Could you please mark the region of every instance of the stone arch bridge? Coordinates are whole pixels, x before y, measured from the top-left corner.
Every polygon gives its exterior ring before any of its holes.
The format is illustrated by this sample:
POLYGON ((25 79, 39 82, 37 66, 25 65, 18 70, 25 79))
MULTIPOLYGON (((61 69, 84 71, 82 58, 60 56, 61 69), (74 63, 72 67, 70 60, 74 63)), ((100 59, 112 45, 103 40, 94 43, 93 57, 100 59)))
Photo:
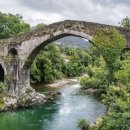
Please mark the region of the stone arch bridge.
POLYGON ((94 34, 97 29, 107 28, 111 28, 114 27, 127 39, 127 43, 126 48, 130 48, 130 30, 121 27, 117 27, 103 24, 89 22, 77 21, 71 21, 67 20, 67 21, 58 22, 47 26, 43 28, 34 30, 25 34, 19 35, 18 36, 0 40, 0 81, 4 82, 9 86, 8 90, 11 95, 18 97, 28 89, 26 88, 30 88, 30 64, 41 49, 41 48, 54 41, 63 37, 68 36, 76 36, 87 39, 91 41, 94 34))

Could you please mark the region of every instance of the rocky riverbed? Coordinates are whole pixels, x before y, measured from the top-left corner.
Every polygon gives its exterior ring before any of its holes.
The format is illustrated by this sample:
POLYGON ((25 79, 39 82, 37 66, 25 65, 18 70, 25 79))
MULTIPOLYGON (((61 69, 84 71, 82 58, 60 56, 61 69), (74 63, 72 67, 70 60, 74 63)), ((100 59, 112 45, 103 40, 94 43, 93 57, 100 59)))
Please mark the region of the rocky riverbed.
POLYGON ((62 87, 68 84, 73 84, 78 82, 79 81, 75 78, 71 79, 67 79, 55 80, 53 83, 49 84, 45 84, 45 86, 54 87, 62 87))
MULTIPOLYGON (((46 94, 45 100, 49 102, 44 103, 43 104, 43 105, 38 106, 24 109, 24 108, 11 112, 6 112, 0 113, 0 121, 1 125, 0 126, 0 130, 24 130, 22 129, 29 130, 69 130, 67 129, 74 130, 78 130, 80 129, 76 127, 78 119, 82 118, 89 122, 91 124, 96 121, 97 118, 99 118, 106 113, 106 107, 92 95, 88 95, 81 91, 81 86, 77 83, 78 84, 73 83, 75 84, 68 84, 60 88, 51 87, 51 91, 49 90, 47 86, 47 90, 44 85, 36 86, 37 87, 42 88, 43 86, 44 90, 45 91, 38 91, 42 93, 42 92, 46 94), (55 100, 51 99, 50 97, 48 97, 49 99, 46 99, 47 96, 54 95, 54 93, 58 95, 59 97, 55 100), (59 92, 61 93, 56 93, 59 92)), ((30 90, 28 90, 28 93, 30 93, 30 90)))
MULTIPOLYGON (((35 91, 36 90, 31 87, 27 88, 25 92, 18 97, 13 96, 9 95, 11 94, 5 93, 0 94, 0 111, 6 111, 13 110, 19 108, 26 107, 30 107, 32 106, 44 104, 46 101, 55 99, 58 96, 62 94, 59 92, 50 92, 43 94, 40 93, 35 91)), ((45 84, 45 86, 54 87, 62 87, 68 84, 72 84, 77 83, 77 79, 63 79, 61 80, 57 80, 50 84, 45 84)))
POLYGON ((0 98, 0 109, 1 113, 3 111, 7 111, 14 110, 19 108, 30 107, 38 105, 42 105, 43 104, 49 100, 53 100, 59 96, 60 95, 62 94, 59 92, 54 92, 56 93, 51 92, 45 93, 47 94, 42 94, 37 92, 32 88, 30 87, 28 91, 30 92, 27 92, 21 95, 18 98, 14 96, 12 96, 6 93, 7 94, 2 94, 0 98))
POLYGON ((26 92, 22 94, 18 97, 12 96, 11 95, 7 93, 1 94, 0 99, 0 111, 4 111, 13 110, 17 108, 26 107, 32 106, 38 104, 36 105, 41 104, 45 102, 46 102, 46 96, 42 94, 38 93, 32 88, 30 87, 31 88, 27 88, 26 92))

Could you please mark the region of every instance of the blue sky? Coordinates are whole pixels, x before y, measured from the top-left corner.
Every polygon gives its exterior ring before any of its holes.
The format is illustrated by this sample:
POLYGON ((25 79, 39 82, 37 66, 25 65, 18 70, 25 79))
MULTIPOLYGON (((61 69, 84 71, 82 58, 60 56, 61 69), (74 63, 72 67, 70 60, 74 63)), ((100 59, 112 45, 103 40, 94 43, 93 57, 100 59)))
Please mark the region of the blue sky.
POLYGON ((34 26, 39 23, 44 23, 48 24, 59 21, 66 20, 78 20, 95 22, 107 24, 118 25, 118 21, 119 23, 123 18, 127 16, 129 17, 130 15, 130 0, 9 0, 0 0, 0 11, 8 13, 9 12, 10 13, 17 14, 15 13, 21 14, 24 18, 24 20, 34 26))

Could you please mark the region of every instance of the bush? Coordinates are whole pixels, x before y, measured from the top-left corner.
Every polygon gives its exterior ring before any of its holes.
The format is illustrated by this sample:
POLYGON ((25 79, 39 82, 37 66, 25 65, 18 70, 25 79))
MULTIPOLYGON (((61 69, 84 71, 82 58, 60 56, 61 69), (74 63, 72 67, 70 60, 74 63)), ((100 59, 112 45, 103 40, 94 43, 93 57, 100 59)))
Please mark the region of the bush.
POLYGON ((84 76, 80 78, 80 82, 81 86, 84 86, 82 87, 86 89, 90 88, 94 88, 95 89, 99 87, 101 83, 102 82, 98 79, 93 77, 91 78, 88 76, 84 76))
POLYGON ((122 67, 121 68, 121 69, 115 72, 115 77, 118 83, 125 84, 123 85, 128 85, 130 82, 130 61, 129 60, 125 60, 121 62, 122 67))
POLYGON ((62 72, 55 69, 54 69, 53 73, 55 77, 55 79, 61 79, 65 76, 64 75, 62 72))
POLYGON ((110 85, 107 90, 107 91, 106 95, 102 96, 104 97, 103 102, 108 106, 110 106, 111 104, 111 106, 120 101, 123 100, 124 101, 125 101, 129 100, 130 94, 129 94, 126 86, 121 86, 121 87, 113 85, 110 85), (120 100, 119 99, 120 99, 122 100, 120 100))
POLYGON ((107 93, 104 97, 103 101, 109 108, 108 113, 105 117, 104 116, 102 121, 96 130, 129 130, 130 126, 130 122, 129 124, 130 118, 130 102, 129 97, 130 99, 130 93, 129 93, 127 88, 126 86, 122 86, 110 85, 108 88, 107 93))
POLYGON ((6 88, 4 83, 2 82, 0 82, 0 92, 6 91, 5 90, 6 88))
POLYGON ((77 123, 77 127, 81 128, 83 130, 90 130, 90 126, 88 122, 87 123, 85 119, 79 119, 77 123))
POLYGON ((109 113, 107 116, 103 117, 103 119, 101 123, 97 126, 96 127, 96 128, 92 130, 130 130, 129 127, 130 129, 128 119, 128 116, 130 116, 129 114, 121 113, 117 113, 111 112, 113 113, 109 113))
POLYGON ((120 53, 126 44, 127 42, 125 38, 114 28, 110 28, 112 29, 101 29, 97 30, 93 38, 93 42, 95 46, 97 46, 101 54, 106 62, 106 65, 109 71, 109 75, 108 79, 111 84, 114 80, 114 73, 117 69, 117 60, 119 57, 120 53))
POLYGON ((87 67, 87 70, 88 76, 84 76, 80 78, 80 83, 82 87, 87 89, 88 88, 98 89, 98 90, 103 92, 106 91, 106 85, 108 85, 108 79, 107 81, 108 72, 106 68, 104 67, 98 67, 90 65, 87 67))

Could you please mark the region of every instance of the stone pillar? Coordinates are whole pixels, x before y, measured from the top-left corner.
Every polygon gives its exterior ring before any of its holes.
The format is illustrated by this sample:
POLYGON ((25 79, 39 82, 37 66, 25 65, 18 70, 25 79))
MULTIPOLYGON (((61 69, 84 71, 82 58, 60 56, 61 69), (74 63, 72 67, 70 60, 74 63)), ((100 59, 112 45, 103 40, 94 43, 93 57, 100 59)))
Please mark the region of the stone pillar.
POLYGON ((19 97, 22 94, 26 91, 26 88, 30 87, 30 69, 28 67, 24 67, 24 69, 22 66, 24 62, 17 58, 13 58, 7 65, 6 63, 7 73, 5 77, 6 81, 4 82, 6 82, 8 87, 9 93, 10 94, 13 96, 19 97))

